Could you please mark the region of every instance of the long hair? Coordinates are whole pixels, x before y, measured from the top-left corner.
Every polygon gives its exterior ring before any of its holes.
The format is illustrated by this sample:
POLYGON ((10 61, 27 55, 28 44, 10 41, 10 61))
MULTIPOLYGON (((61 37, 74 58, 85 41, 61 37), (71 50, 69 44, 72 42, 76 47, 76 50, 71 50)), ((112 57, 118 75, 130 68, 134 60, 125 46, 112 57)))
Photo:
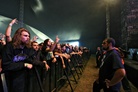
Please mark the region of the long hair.
POLYGON ((42 54, 47 55, 47 52, 51 50, 46 50, 47 48, 49 39, 45 39, 47 40, 44 40, 42 48, 41 52, 42 50, 42 54))
POLYGON ((42 51, 43 49, 45 51, 47 47, 51 48, 52 47, 48 45, 48 43, 50 39, 46 39, 46 41, 45 39, 42 47, 42 51))
POLYGON ((48 44, 48 41, 51 39, 46 39, 43 44, 45 46, 49 45, 48 44))
MULTIPOLYGON (((12 39, 12 41, 14 48, 20 48, 21 42, 22 44, 21 37, 21 33, 23 32, 27 32, 29 35, 30 36, 30 32, 24 28, 19 28, 15 33, 12 39)), ((29 42, 25 44, 26 47, 31 48, 31 46, 30 37, 29 38, 29 42)))

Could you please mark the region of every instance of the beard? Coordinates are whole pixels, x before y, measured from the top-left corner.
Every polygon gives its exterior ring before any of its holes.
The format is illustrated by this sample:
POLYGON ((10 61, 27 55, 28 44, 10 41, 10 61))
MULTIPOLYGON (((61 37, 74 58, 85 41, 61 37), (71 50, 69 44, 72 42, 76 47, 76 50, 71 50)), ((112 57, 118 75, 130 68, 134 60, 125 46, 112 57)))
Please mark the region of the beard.
POLYGON ((30 46, 30 41, 28 40, 26 41, 22 41, 21 44, 23 46, 28 46, 26 47, 30 46))
POLYGON ((27 41, 22 41, 21 44, 24 45, 29 43, 29 40, 25 40, 27 41))
POLYGON ((109 45, 107 48, 103 48, 103 50, 108 50, 109 49, 109 45))

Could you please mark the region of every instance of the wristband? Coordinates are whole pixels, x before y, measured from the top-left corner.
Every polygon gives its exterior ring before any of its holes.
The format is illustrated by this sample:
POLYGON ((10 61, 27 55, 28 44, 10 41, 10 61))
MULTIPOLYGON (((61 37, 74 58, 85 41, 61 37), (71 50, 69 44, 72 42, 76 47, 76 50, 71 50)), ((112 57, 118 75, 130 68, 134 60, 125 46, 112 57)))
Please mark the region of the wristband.
POLYGON ((25 64, 25 67, 29 66, 27 65, 29 64, 25 64))
POLYGON ((48 63, 46 61, 42 61, 46 64, 48 63))
POLYGON ((11 28, 13 24, 11 23, 9 25, 11 28))

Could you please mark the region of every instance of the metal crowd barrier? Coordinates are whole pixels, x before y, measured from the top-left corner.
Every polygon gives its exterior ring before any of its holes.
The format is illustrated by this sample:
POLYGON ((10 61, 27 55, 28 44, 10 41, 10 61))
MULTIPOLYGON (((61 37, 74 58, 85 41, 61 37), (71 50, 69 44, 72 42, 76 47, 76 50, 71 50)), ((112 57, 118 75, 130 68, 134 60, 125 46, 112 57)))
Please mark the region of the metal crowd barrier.
MULTIPOLYGON (((79 82, 77 82, 83 72, 83 68, 84 69, 87 62, 90 56, 90 53, 88 52, 84 52, 82 56, 76 55, 72 55, 71 60, 69 63, 68 60, 64 59, 65 61, 66 68, 64 69, 62 68, 62 64, 60 58, 57 58, 57 62, 56 63, 52 63, 50 60, 48 63, 50 65, 50 69, 47 71, 43 71, 41 75, 38 70, 37 72, 36 70, 37 77, 38 75, 39 79, 35 80, 31 80, 33 81, 37 81, 39 84, 38 88, 41 89, 40 92, 58 92, 63 85, 67 82, 69 84, 71 91, 72 92, 74 92, 74 89, 71 83, 71 81, 75 82, 76 84, 79 82), (71 76, 73 79, 72 81, 70 78, 71 76), (40 74, 39 77, 38 74, 39 74, 40 74)), ((6 80, 5 79, 4 74, 1 74, 2 85, 0 86, 2 86, 0 90, 0 92, 8 92, 6 84, 6 80)), ((37 69, 36 67, 35 69, 37 69)))

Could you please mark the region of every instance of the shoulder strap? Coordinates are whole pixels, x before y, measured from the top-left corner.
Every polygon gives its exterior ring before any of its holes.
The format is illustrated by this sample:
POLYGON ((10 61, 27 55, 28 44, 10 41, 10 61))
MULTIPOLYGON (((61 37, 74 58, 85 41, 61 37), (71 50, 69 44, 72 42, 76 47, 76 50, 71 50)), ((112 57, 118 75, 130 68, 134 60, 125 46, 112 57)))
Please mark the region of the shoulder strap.
POLYGON ((107 55, 107 52, 106 55, 108 56, 105 57, 104 61, 113 53, 113 49, 112 51, 109 51, 111 52, 107 55))

